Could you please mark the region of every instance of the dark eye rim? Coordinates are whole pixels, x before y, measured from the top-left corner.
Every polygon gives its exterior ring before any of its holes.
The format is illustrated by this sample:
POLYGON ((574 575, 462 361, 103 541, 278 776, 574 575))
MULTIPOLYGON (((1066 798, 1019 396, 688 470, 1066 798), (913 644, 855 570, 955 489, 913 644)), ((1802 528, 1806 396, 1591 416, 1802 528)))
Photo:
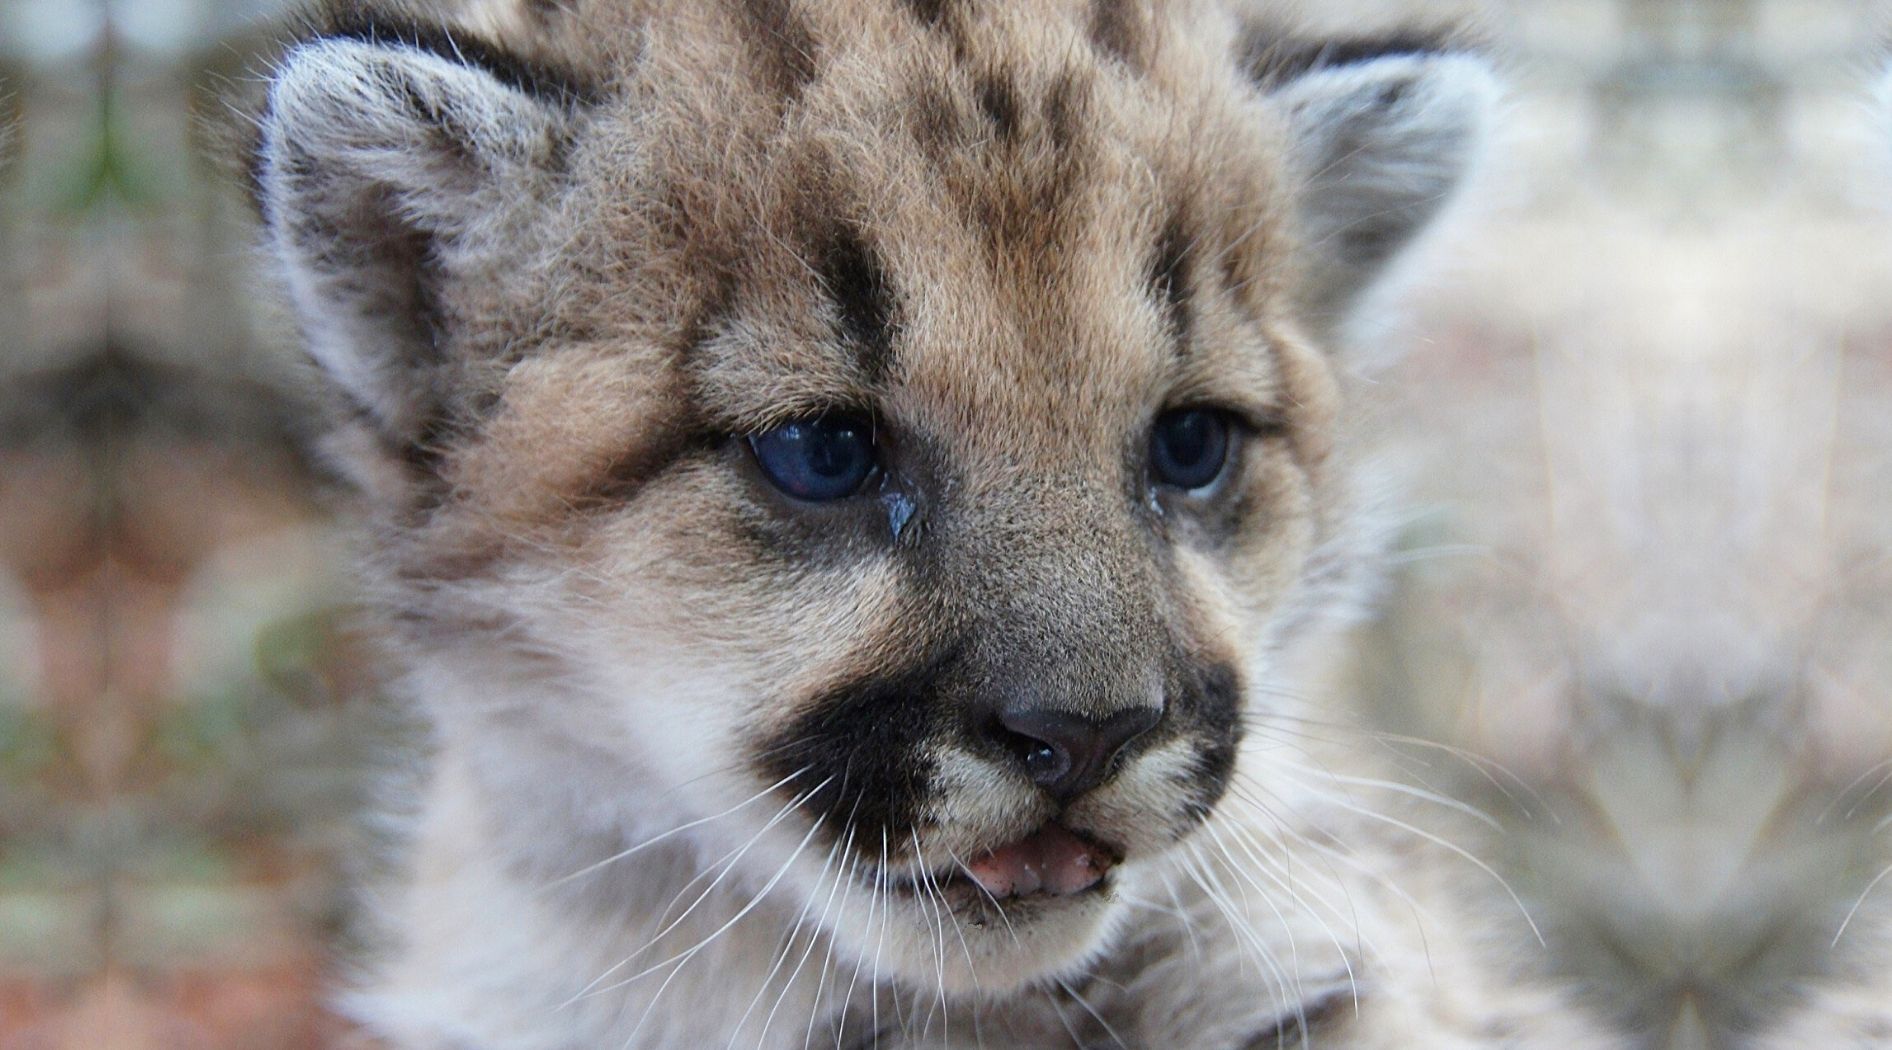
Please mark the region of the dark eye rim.
POLYGON ((833 409, 805 413, 781 420, 766 428, 730 434, 734 442, 740 446, 743 459, 758 481, 771 493, 797 507, 814 510, 852 503, 876 489, 876 482, 886 477, 885 431, 872 413, 849 409, 833 409), (838 422, 852 424, 867 433, 872 462, 859 483, 845 495, 828 498, 814 498, 798 495, 782 485, 764 461, 756 442, 769 434, 790 426, 816 424, 822 422, 838 422))
POLYGON ((1164 407, 1154 415, 1145 431, 1144 473, 1148 487, 1157 492, 1187 499, 1199 500, 1213 496, 1225 488, 1230 478, 1238 474, 1245 450, 1254 440, 1280 433, 1285 427, 1274 414, 1259 416, 1243 409, 1215 403, 1185 402, 1164 407), (1219 418, 1226 428, 1226 447, 1220 468, 1210 481, 1196 487, 1183 487, 1156 478, 1149 445, 1162 421, 1173 416, 1192 412, 1203 412, 1219 418))

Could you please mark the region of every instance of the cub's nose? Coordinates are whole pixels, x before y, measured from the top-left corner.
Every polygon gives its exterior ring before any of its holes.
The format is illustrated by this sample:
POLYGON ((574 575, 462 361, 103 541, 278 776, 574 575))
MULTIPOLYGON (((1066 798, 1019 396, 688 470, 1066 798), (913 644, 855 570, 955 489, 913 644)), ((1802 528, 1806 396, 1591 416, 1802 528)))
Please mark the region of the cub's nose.
POLYGON ((1161 720, 1162 710, 1156 707, 1139 707, 1117 712, 1100 720, 1065 711, 1042 708, 1014 708, 1001 711, 998 719, 1007 743, 1018 756, 1033 780, 1060 801, 1068 801, 1099 785, 1109 774, 1112 761, 1131 740, 1149 731, 1161 720))

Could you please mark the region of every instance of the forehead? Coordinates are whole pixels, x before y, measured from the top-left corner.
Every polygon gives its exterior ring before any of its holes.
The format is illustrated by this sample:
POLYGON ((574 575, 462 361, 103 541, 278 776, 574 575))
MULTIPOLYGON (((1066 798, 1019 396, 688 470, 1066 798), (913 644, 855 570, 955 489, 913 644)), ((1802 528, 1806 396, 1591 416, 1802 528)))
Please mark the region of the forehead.
POLYGON ((643 73, 589 159, 600 168, 580 217, 603 216, 595 236, 617 236, 616 253, 642 253, 636 265, 603 275, 658 298, 646 313, 668 320, 705 404, 735 429, 834 406, 897 411, 934 429, 955 429, 969 411, 1013 414, 1056 426, 1045 405, 1134 406, 1162 387, 1206 399, 1220 392, 1191 387, 1237 384, 1248 399, 1266 400, 1273 375, 1265 349, 1279 296, 1273 268, 1281 211, 1272 129, 1235 72, 1228 29, 1187 3, 1153 12, 1138 4, 1044 0, 1029 5, 940 0, 794 4, 748 1, 707 4, 652 22, 643 35, 643 73))

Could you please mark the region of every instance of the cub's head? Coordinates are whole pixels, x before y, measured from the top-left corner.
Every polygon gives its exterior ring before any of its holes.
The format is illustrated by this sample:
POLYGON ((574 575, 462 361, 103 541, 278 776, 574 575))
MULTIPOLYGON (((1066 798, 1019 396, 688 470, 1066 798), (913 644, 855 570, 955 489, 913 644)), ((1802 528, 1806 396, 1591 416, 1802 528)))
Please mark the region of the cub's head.
POLYGON ((1282 648, 1318 611, 1346 514, 1335 447, 1337 335, 1386 268, 1452 194, 1481 135, 1493 85, 1477 61, 1418 39, 1305 46, 1205 3, 681 0, 673 4, 542 4, 506 48, 465 31, 339 19, 291 50, 273 75, 255 171, 270 246, 338 405, 331 445, 362 486, 374 520, 373 576, 446 738, 493 795, 496 833, 548 878, 666 831, 748 896, 774 896, 883 972, 956 987, 1004 986, 1065 969, 1099 948, 1120 906, 1113 890, 1149 870, 1216 809, 1240 760, 1265 782, 1265 756, 1241 756, 1243 729, 1281 709, 1272 681, 1282 648))

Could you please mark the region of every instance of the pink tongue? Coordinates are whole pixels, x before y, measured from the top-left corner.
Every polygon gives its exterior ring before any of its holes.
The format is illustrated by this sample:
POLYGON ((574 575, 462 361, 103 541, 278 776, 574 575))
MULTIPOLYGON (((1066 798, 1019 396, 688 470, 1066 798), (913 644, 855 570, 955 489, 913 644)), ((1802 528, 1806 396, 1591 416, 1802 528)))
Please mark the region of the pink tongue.
POLYGON ((999 848, 969 864, 966 869, 971 878, 991 896, 998 899, 1042 893, 1053 895, 1070 895, 1089 889, 1101 881, 1110 863, 1109 858, 1055 823, 1050 823, 1026 838, 999 848))

